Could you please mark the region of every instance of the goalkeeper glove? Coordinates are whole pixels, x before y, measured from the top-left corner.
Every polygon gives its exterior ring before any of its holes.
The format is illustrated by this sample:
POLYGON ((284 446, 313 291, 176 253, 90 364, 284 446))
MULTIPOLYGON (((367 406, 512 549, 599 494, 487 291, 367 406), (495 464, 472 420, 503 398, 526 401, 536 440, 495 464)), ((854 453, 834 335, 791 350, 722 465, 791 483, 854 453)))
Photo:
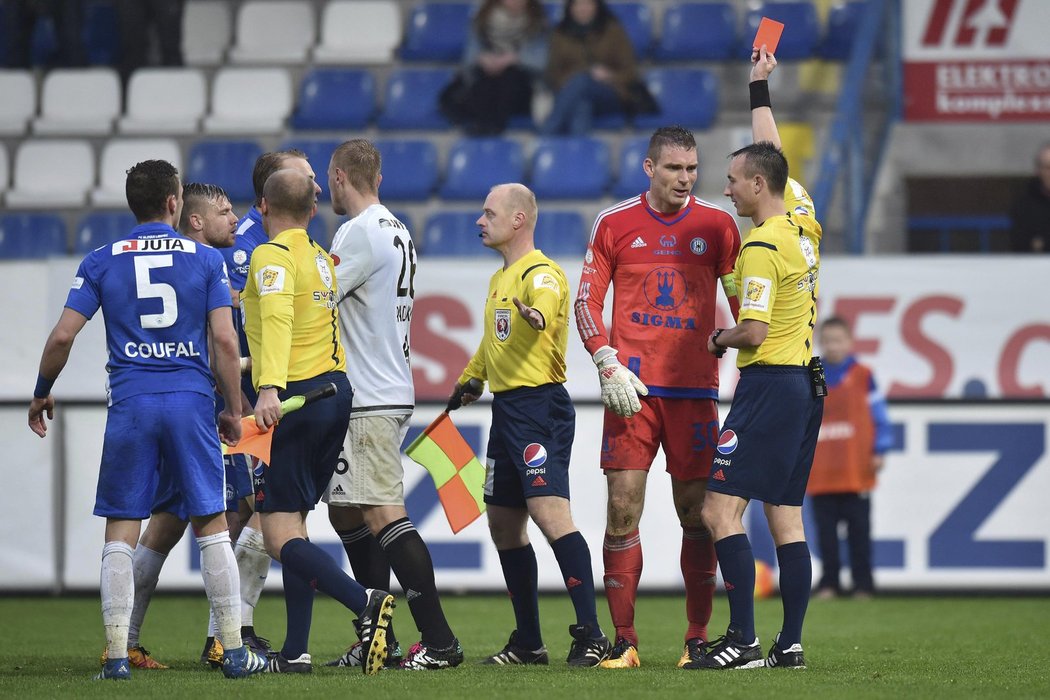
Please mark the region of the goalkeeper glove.
POLYGON ((602 346, 591 356, 598 369, 603 403, 610 410, 622 417, 630 417, 642 410, 638 395, 648 395, 648 390, 633 372, 619 363, 616 357, 618 351, 609 346, 602 346))

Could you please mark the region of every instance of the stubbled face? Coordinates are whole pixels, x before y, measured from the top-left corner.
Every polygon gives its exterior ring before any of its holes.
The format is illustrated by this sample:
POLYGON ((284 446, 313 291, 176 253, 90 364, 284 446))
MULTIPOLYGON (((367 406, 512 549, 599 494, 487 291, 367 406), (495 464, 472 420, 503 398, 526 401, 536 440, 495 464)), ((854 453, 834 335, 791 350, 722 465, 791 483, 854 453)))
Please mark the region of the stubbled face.
POLYGON ((513 237, 514 233, 512 212, 506 207, 503 194, 500 190, 489 192, 483 206, 483 213, 476 222, 480 228, 482 242, 486 247, 498 249, 513 237))
POLYGON ((214 201, 210 201, 205 211, 201 216, 203 225, 202 230, 202 236, 207 244, 217 248, 225 248, 234 245, 236 228, 238 219, 229 200, 225 198, 220 198, 214 201))
POLYGON ((821 353, 829 363, 838 364, 845 360, 852 350, 852 339, 850 334, 844 327, 832 325, 822 329, 819 336, 821 353))
POLYGON ((731 160, 727 176, 727 184, 723 194, 731 199, 736 209, 737 215, 743 218, 749 218, 753 216, 756 210, 757 197, 753 180, 747 178, 744 171, 745 157, 741 155, 736 157, 731 160))
POLYGON ((647 158, 643 166, 650 179, 650 203, 660 211, 671 212, 681 209, 687 204, 698 177, 698 150, 673 147, 661 147, 656 161, 647 158))

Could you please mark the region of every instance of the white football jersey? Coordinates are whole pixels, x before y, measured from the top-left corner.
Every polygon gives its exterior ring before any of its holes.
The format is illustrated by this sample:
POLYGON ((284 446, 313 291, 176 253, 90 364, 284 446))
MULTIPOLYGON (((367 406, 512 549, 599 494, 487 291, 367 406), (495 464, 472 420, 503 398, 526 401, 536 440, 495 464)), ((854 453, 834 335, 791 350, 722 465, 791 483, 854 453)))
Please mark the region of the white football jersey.
POLYGON ((347 372, 354 390, 352 414, 385 415, 411 413, 414 407, 414 389, 409 359, 410 325, 413 306, 416 253, 410 232, 384 205, 374 204, 341 226, 334 236, 331 250, 337 278, 341 335, 346 355, 347 372))

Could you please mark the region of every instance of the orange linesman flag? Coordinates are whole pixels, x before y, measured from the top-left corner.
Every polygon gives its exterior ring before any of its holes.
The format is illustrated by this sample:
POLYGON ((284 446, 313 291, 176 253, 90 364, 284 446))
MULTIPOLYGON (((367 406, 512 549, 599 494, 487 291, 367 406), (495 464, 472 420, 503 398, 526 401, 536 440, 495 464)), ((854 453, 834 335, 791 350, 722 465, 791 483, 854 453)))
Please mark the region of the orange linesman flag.
POLYGON ((273 425, 268 432, 262 433, 256 424, 254 416, 242 417, 242 436, 236 446, 222 445, 226 454, 247 454, 253 456, 268 465, 270 461, 271 450, 273 435, 278 425, 273 425))
POLYGON ((439 497, 452 531, 457 533, 478 518, 486 510, 482 492, 485 480, 485 470, 446 412, 442 412, 406 449, 406 455, 426 469, 433 478, 439 497))

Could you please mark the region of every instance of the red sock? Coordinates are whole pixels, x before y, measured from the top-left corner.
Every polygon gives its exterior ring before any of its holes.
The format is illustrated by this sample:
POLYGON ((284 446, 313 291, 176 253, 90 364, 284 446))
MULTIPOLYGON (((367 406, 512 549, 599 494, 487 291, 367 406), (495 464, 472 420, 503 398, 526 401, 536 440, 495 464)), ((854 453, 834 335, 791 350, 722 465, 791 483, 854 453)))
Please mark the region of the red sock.
POLYGON ((624 536, 617 536, 606 533, 603 545, 603 556, 605 571, 604 582, 606 595, 612 620, 615 626, 617 639, 621 637, 638 646, 637 634, 634 625, 634 614, 637 589, 643 565, 642 551, 638 529, 624 536))
POLYGON ((685 636, 686 640, 698 637, 707 641, 707 626, 711 617, 716 576, 717 560, 714 544, 708 531, 703 528, 687 527, 683 526, 681 557, 681 565, 686 591, 686 611, 689 624, 685 636))

